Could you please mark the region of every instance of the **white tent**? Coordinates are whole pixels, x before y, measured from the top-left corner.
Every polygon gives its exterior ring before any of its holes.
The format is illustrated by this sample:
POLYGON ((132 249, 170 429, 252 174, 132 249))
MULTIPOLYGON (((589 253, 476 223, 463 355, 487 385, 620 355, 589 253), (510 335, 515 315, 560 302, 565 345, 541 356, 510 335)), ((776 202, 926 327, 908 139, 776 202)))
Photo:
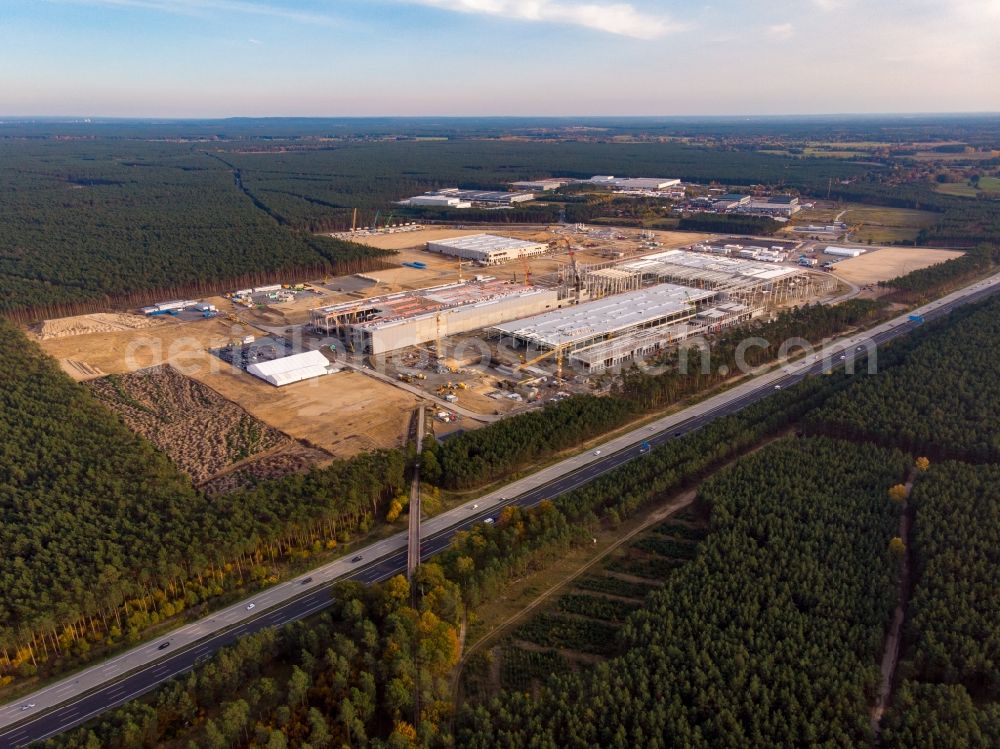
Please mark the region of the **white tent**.
POLYGON ((248 372, 278 387, 324 375, 330 373, 330 363, 320 351, 308 351, 282 358, 268 361, 258 362, 247 367, 248 372))

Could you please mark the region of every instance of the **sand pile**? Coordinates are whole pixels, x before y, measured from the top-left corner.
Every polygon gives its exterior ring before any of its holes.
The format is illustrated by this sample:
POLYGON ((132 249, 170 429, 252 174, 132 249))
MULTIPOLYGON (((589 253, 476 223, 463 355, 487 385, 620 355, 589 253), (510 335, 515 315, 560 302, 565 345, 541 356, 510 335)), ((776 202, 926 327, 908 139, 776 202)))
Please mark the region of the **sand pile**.
POLYGON ((40 340, 45 340, 94 333, 106 333, 154 327, 164 323, 161 319, 125 313, 96 313, 44 321, 35 327, 34 331, 40 340))

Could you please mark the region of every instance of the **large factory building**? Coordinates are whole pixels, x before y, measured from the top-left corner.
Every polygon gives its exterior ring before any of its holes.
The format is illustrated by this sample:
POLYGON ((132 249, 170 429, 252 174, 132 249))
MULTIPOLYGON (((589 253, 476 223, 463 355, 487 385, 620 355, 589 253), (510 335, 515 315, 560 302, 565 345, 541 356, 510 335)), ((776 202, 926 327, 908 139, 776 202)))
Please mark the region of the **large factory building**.
POLYGON ((502 264, 525 257, 540 256, 548 251, 547 244, 488 234, 474 235, 430 242, 427 245, 428 251, 441 253, 474 261, 485 266, 502 264))
POLYGON ((349 342, 356 351, 376 355, 458 334, 492 326, 511 320, 544 312, 558 307, 558 293, 555 289, 538 288, 494 280, 457 283, 348 302, 312 310, 311 325, 314 330, 325 335, 336 335, 349 342))

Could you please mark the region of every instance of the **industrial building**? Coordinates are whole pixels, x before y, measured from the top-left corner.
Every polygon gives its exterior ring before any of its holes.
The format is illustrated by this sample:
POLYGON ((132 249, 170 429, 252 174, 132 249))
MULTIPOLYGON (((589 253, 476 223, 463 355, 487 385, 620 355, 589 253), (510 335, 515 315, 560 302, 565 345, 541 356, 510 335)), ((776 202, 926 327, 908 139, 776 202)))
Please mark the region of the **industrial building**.
POLYGON ((787 195, 779 195, 763 198, 752 198, 741 210, 758 215, 777 216, 789 217, 797 213, 801 208, 798 197, 787 195))
POLYGON ((833 246, 828 246, 823 250, 824 254, 841 257, 855 258, 860 256, 866 252, 866 249, 860 248, 853 248, 833 246))
POLYGON ((399 205, 458 208, 470 208, 476 205, 488 206, 509 207, 517 204, 534 200, 535 196, 533 192, 517 192, 462 190, 457 188, 445 188, 400 201, 399 205))
POLYGON ((581 269, 581 284, 591 298, 638 289, 647 284, 667 282, 703 289, 723 290, 729 298, 737 299, 755 309, 804 298, 825 289, 831 282, 796 267, 781 266, 771 263, 742 258, 690 252, 682 250, 670 250, 643 256, 637 260, 588 266, 581 269))
POLYGON ((573 350, 628 333, 664 325, 693 317, 698 303, 713 298, 714 292, 670 284, 659 284, 650 287, 584 303, 528 318, 494 326, 494 330, 514 345, 532 346, 544 349, 564 348, 573 350))
POLYGON ((380 354, 458 334, 489 327, 512 320, 544 312, 558 307, 558 292, 554 289, 532 287, 495 280, 461 282, 420 290, 403 292, 333 305, 311 311, 311 327, 321 334, 339 336, 358 352, 380 354))
POLYGON ((523 258, 539 256, 547 252, 548 248, 547 244, 488 234, 477 234, 463 237, 427 242, 427 251, 441 253, 474 261, 482 265, 496 265, 523 258))
POLYGON ((502 343, 523 349, 537 360, 553 353, 590 374, 598 373, 662 349, 696 335, 712 333, 749 320, 753 313, 751 307, 741 302, 727 299, 724 292, 666 283, 658 284, 496 326, 492 330, 502 343))
POLYGON ((733 211, 750 205, 752 199, 751 196, 731 193, 719 196, 713 199, 712 204, 712 208, 716 211, 733 211))
POLYGON ((608 175, 595 175, 587 181, 594 184, 609 186, 622 191, 660 191, 679 185, 682 180, 674 178, 620 178, 608 175))
POLYGON ((413 206, 439 207, 463 209, 472 207, 472 202, 450 195, 429 194, 408 198, 407 204, 413 206))
POLYGON ((335 371, 331 366, 329 361, 320 351, 308 351, 280 358, 258 362, 250 365, 246 368, 247 372, 258 377, 275 386, 279 387, 325 375, 335 371))
POLYGON ((519 181, 509 184, 512 190, 518 192, 543 192, 555 190, 566 185, 574 182, 576 180, 561 178, 549 178, 540 180, 526 181, 519 181))

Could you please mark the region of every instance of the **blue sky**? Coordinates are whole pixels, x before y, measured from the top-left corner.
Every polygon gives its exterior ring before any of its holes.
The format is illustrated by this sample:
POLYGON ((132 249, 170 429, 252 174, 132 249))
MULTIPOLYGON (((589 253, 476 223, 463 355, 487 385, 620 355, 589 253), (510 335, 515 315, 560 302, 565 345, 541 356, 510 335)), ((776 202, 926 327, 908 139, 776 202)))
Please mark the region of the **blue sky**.
POLYGON ((0 115, 88 115, 160 117, 402 115, 654 115, 1000 111, 1000 0, 717 0, 708 3, 657 0, 0 0, 0 115))

